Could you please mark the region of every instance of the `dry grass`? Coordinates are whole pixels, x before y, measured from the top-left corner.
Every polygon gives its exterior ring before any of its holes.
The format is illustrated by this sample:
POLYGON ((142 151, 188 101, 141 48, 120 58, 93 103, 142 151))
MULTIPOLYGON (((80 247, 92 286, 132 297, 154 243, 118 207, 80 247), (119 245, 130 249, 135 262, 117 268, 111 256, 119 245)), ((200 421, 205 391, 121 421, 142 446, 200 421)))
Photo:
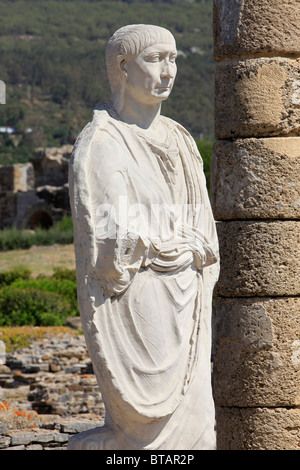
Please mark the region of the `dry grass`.
POLYGON ((67 327, 61 326, 63 327, 45 327, 23 326, 16 327, 0 327, 0 340, 5 341, 6 350, 6 354, 20 348, 28 347, 35 339, 40 339, 50 335, 58 335, 66 333, 75 335, 78 334, 78 330, 73 330, 67 327))
POLYGON ((70 245, 37 246, 34 246, 26 250, 16 250, 4 252, 0 252, 0 271, 7 271, 21 265, 27 267, 32 272, 32 276, 34 277, 40 274, 51 275, 54 267, 59 267, 71 269, 75 269, 75 261, 74 244, 70 245))

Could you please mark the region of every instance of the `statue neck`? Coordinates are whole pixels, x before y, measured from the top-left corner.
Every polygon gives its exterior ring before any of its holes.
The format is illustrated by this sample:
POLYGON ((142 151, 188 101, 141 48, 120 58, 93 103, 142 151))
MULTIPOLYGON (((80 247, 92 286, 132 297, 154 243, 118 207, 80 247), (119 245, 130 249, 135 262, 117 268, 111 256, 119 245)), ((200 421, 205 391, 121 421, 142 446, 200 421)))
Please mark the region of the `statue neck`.
POLYGON ((157 103, 153 105, 146 105, 137 101, 134 98, 125 96, 122 105, 118 99, 113 99, 113 103, 116 110, 121 120, 129 124, 135 125, 141 129, 147 131, 147 130, 152 131, 159 125, 159 122, 161 110, 161 102, 157 103))

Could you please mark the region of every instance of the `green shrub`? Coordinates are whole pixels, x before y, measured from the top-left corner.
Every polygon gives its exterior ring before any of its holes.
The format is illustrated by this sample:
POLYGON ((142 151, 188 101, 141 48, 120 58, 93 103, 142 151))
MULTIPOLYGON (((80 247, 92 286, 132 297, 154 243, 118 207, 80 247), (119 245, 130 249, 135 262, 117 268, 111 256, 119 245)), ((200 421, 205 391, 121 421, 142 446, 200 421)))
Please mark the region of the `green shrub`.
POLYGON ((56 231, 63 232, 73 232, 73 224, 72 217, 67 216, 63 216, 63 218, 55 224, 55 227, 56 231))
POLYGON ((76 282, 76 270, 74 269, 63 268, 59 267, 55 267, 54 270, 54 274, 53 272, 52 278, 60 280, 68 280, 76 282))
POLYGON ((30 278, 31 272, 28 268, 21 266, 19 266, 10 271, 6 271, 0 272, 0 286, 10 285, 11 284, 17 280, 27 280, 30 278))
POLYGON ((63 231, 55 226, 47 230, 39 228, 34 231, 32 239, 32 244, 40 246, 47 246, 55 244, 60 244, 64 245, 73 243, 73 231, 71 230, 63 231))
POLYGON ((0 231, 0 251, 6 251, 16 249, 25 249, 30 248, 34 244, 33 239, 33 233, 26 231, 18 230, 15 228, 6 228, 0 231))
POLYGON ((76 314, 78 313, 77 308, 77 287, 76 282, 72 281, 68 279, 57 279, 49 277, 40 278, 34 279, 17 279, 14 283, 13 281, 12 287, 21 289, 25 290, 33 288, 37 290, 51 292, 59 294, 69 303, 74 312, 72 313, 76 314))
POLYGON ((34 232, 26 230, 21 230, 14 228, 6 228, 0 231, 0 251, 5 251, 17 249, 27 249, 34 245, 43 246, 47 246, 55 244, 73 244, 73 226, 71 217, 64 217, 61 221, 57 222, 54 226, 48 229, 37 228, 34 232))
POLYGON ((72 313, 72 308, 69 302, 60 295, 56 293, 43 291, 33 288, 28 288, 24 289, 11 286, 5 286, 0 291, 0 326, 20 326, 24 325, 43 326, 62 326, 66 318, 72 313))

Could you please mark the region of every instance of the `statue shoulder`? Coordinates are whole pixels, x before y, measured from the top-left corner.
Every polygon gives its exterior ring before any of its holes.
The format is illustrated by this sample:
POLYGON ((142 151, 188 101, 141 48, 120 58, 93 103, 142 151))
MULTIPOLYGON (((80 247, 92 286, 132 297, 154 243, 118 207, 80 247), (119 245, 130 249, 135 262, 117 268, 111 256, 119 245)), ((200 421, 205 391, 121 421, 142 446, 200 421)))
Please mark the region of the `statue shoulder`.
POLYGON ((168 127, 182 134, 188 138, 189 138, 193 139, 191 135, 188 130, 184 128, 181 124, 174 120, 166 116, 161 116, 162 122, 168 127))
POLYGON ((112 118, 105 107, 97 107, 94 111, 92 121, 87 124, 81 132, 74 146, 71 159, 71 164, 75 169, 87 165, 89 166, 94 164, 95 158, 99 161, 106 160, 112 162, 112 160, 122 160, 122 146, 119 137, 112 124, 112 118))
POLYGON ((182 126, 181 124, 174 120, 170 118, 165 116, 161 116, 162 120, 163 123, 168 127, 182 136, 184 140, 189 147, 191 147, 192 151, 198 154, 198 151, 197 146, 195 140, 187 129, 182 126))

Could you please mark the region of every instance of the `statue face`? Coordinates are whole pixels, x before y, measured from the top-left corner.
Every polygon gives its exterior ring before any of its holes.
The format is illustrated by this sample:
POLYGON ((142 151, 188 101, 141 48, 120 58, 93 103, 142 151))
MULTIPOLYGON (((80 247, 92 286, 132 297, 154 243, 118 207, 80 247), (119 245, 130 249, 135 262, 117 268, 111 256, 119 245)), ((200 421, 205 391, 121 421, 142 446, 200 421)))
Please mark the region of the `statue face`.
POLYGON ((172 89, 177 71, 177 67, 175 62, 177 55, 175 44, 155 44, 145 49, 134 59, 125 63, 124 68, 127 73, 125 88, 125 92, 138 101, 146 105, 153 105, 158 103, 167 99, 172 89))

